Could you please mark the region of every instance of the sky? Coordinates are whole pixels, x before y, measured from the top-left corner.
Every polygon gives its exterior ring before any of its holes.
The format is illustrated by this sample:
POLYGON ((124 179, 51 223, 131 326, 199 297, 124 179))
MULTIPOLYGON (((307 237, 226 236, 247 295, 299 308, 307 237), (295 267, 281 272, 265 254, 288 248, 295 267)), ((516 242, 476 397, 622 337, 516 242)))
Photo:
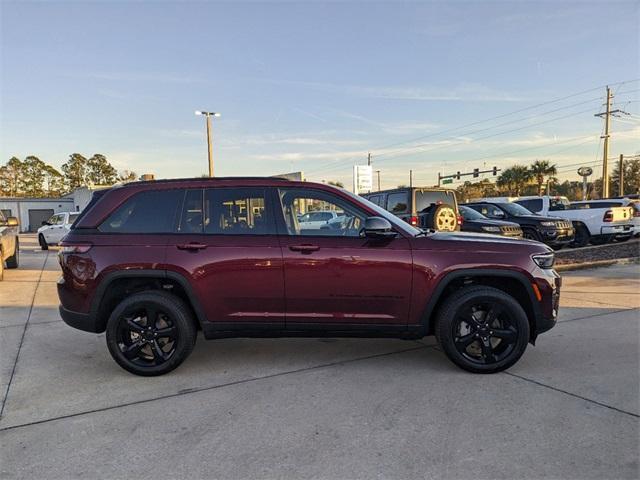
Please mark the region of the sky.
POLYGON ((213 123, 215 175, 271 175, 301 170, 309 180, 352 182, 353 164, 365 164, 370 151, 374 170, 380 170, 382 188, 408 183, 411 169, 415 185, 433 185, 439 175, 548 159, 559 167, 560 178, 576 179, 579 164, 598 168, 602 158, 602 119, 593 115, 602 111, 607 83, 615 93, 614 106, 631 114, 612 119, 611 156, 640 153, 640 1, 544 2, 259 2, 0 2, 0 162, 32 154, 59 168, 71 153, 104 154, 116 167, 163 178, 198 176, 207 172, 207 151, 204 118, 193 115, 196 109, 222 113, 213 123))

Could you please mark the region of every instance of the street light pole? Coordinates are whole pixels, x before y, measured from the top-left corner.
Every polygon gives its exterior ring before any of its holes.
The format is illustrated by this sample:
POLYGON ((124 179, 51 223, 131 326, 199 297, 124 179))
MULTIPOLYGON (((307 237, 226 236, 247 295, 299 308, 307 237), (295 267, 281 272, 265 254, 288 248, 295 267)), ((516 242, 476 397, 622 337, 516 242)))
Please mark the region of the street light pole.
POLYGON ((206 129, 207 133, 208 153, 209 177, 214 177, 213 149, 213 139, 211 123, 211 117, 220 117, 220 113, 215 112, 197 111, 194 113, 197 115, 206 116, 206 129))

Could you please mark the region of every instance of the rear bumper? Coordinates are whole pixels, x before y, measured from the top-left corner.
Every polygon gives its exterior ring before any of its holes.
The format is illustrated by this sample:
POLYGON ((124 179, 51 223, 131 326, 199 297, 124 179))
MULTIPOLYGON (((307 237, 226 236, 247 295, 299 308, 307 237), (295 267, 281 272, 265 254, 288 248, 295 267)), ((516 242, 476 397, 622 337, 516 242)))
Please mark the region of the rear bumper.
POLYGON ((101 333, 102 329, 97 325, 95 320, 88 314, 71 311, 66 309, 61 304, 59 307, 59 312, 62 319, 67 325, 80 330, 95 333, 101 333))
POLYGON ((611 225, 601 227, 601 235, 606 235, 627 236, 632 235, 634 231, 634 227, 633 224, 627 224, 623 225, 611 225))

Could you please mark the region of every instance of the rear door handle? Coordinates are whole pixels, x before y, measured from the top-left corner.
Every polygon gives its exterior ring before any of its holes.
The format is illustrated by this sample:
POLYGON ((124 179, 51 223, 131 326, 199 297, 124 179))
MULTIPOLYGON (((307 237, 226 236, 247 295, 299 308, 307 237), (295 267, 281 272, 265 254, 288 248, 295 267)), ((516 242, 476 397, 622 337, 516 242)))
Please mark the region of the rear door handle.
POLYGON ((191 243, 183 244, 179 244, 178 243, 177 248, 181 250, 201 250, 207 248, 207 245, 200 243, 193 242, 191 243))
POLYGON ((315 245, 303 244, 305 245, 290 245, 289 248, 292 251, 297 251, 303 253, 311 253, 320 249, 320 247, 315 245))

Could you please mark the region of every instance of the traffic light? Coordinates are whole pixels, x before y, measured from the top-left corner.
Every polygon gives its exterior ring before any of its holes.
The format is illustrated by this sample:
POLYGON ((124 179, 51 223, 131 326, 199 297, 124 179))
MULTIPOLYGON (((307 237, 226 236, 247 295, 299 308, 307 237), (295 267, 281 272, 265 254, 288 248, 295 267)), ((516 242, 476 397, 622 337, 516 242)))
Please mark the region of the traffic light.
POLYGON ((473 177, 475 178, 479 177, 479 169, 477 168, 475 168, 473 172, 473 177))
POLYGON ((460 180, 461 176, 460 171, 457 171, 456 176, 456 180, 460 180))
POLYGON ((493 176, 496 176, 497 174, 498 169, 497 168, 495 165, 493 168, 493 176))

